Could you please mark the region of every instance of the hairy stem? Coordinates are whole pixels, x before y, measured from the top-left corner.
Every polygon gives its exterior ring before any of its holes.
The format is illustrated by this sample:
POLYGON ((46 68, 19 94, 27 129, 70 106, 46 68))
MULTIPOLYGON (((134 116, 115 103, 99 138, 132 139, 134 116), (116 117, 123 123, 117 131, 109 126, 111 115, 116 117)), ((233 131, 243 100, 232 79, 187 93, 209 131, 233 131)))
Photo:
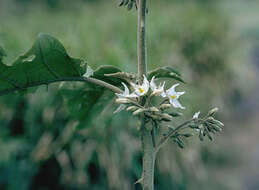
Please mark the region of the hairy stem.
POLYGON ((138 73, 140 82, 142 83, 143 79, 143 74, 146 75, 147 71, 147 61, 146 56, 147 58, 146 41, 146 4, 146 0, 139 0, 138 13, 138 73))
MULTIPOLYGON (((155 154, 155 149, 153 143, 151 132, 146 129, 145 127, 145 123, 144 118, 142 118, 141 131, 142 150, 143 152, 143 159, 142 184, 143 190, 153 190, 154 188, 154 174, 155 154)), ((138 13, 138 73, 139 83, 143 83, 143 75, 147 75, 147 60, 146 39, 146 0, 139 0, 138 13)), ((139 102, 144 105, 143 99, 139 102)))
POLYGON ((153 190, 154 188, 154 174, 155 156, 155 149, 153 143, 151 132, 147 130, 144 126, 146 124, 142 123, 141 137, 143 153, 143 166, 142 177, 143 179, 142 184, 143 190, 153 190))

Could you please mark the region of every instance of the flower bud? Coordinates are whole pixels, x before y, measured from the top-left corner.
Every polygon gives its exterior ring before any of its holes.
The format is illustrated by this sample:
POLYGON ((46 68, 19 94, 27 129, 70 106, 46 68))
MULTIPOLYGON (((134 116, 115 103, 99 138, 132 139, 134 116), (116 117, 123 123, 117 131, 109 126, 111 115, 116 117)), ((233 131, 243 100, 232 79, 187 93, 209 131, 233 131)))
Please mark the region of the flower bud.
POLYGON ((204 140, 203 135, 204 137, 204 133, 203 129, 200 129, 199 132, 199 137, 200 141, 203 141, 204 140))
POLYGON ((222 130, 223 129, 219 126, 214 124, 209 125, 217 132, 221 132, 222 130))
POLYGON ((138 115, 144 112, 145 111, 147 110, 141 108, 139 109, 138 109, 132 113, 134 114, 132 115, 138 115))
POLYGON ((126 98, 118 98, 114 101, 116 101, 116 103, 122 104, 126 104, 130 103, 130 100, 126 98))
POLYGON ((187 138, 191 137, 195 134, 189 133, 185 134, 183 134, 181 135, 187 138))
POLYGON ((135 111, 139 108, 136 106, 130 106, 125 110, 130 111, 135 111))
POLYGON ((159 109, 155 107, 150 107, 149 110, 153 112, 159 112, 159 109))
POLYGON ((162 115, 161 113, 161 118, 169 121, 173 120, 173 117, 168 114, 164 113, 162 115))
POLYGON ((173 106, 170 104, 163 104, 158 107, 162 110, 163 110, 171 108, 173 106))
POLYGON ((217 106, 216 108, 214 108, 208 112, 208 116, 213 116, 218 110, 217 106))
POLYGON ((208 117, 207 120, 209 122, 213 124, 220 125, 218 126, 222 127, 225 125, 223 123, 218 120, 217 120, 212 117, 208 117))

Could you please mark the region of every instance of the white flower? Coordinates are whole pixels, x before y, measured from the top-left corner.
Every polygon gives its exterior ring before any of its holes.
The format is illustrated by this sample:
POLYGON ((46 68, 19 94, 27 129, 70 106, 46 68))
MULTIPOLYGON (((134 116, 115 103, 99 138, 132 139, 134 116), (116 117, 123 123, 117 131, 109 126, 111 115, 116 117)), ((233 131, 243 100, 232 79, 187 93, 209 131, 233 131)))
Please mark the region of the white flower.
POLYGON ((198 119, 200 112, 201 111, 197 112, 193 115, 193 119, 198 119))
POLYGON ((165 80, 162 85, 161 82, 158 87, 155 83, 155 76, 153 76, 150 83, 150 87, 152 90, 154 95, 161 95, 162 97, 166 97, 166 95, 164 91, 165 80))
POLYGON ((179 97, 185 93, 186 92, 177 92, 175 91, 175 87, 176 87, 180 84, 176 84, 174 85, 169 89, 166 91, 167 98, 168 97, 171 104, 172 105, 176 108, 179 108, 184 109, 186 108, 182 106, 178 100, 179 97))
POLYGON ((123 104, 125 103, 129 103, 129 101, 131 101, 126 98, 131 98, 138 97, 137 95, 132 93, 131 95, 129 92, 129 90, 126 84, 124 83, 121 84, 124 86, 124 92, 122 93, 115 93, 118 98, 117 97, 116 102, 122 104, 112 113, 117 113, 125 109, 126 107, 127 106, 123 104))
POLYGON ((133 93, 131 94, 130 95, 129 90, 126 84, 122 82, 122 84, 124 87, 124 92, 119 94, 120 93, 115 93, 118 98, 130 98, 139 97, 137 95, 133 93))
POLYGON ((133 92, 138 96, 142 96, 146 94, 148 92, 149 88, 149 83, 146 77, 145 76, 144 74, 143 76, 144 78, 143 83, 142 85, 131 83, 131 84, 133 87, 135 91, 133 92))

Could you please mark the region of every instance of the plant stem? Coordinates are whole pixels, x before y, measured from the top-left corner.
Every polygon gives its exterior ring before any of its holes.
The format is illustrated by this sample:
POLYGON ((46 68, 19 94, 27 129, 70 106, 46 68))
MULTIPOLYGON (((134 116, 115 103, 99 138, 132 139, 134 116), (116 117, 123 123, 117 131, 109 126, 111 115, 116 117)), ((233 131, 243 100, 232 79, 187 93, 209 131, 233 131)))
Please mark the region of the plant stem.
POLYGON ((146 0, 139 0, 138 13, 138 73, 140 82, 142 83, 143 79, 143 75, 146 75, 147 71, 147 61, 146 56, 147 58, 146 41, 146 4, 146 0))
POLYGON ((100 86, 101 86, 110 90, 116 93, 122 93, 123 91, 119 88, 115 86, 105 82, 104 81, 89 77, 83 77, 84 81, 99 85, 100 86))
POLYGON ((28 88, 37 86, 42 85, 47 85, 51 83, 66 81, 70 82, 74 81, 79 82, 87 82, 101 86, 112 91, 116 93, 122 93, 123 91, 117 87, 115 86, 100 80, 93 78, 87 77, 89 78, 83 77, 66 77, 62 78, 54 79, 42 82, 36 82, 32 84, 26 85, 26 87, 22 87, 18 86, 11 88, 1 92, 0 95, 2 95, 19 90, 24 90, 28 88))
POLYGON ((146 124, 142 124, 141 137, 143 153, 143 164, 142 179, 143 177, 142 186, 143 190, 153 190, 154 188, 154 174, 155 156, 155 149, 153 145, 152 136, 150 132, 143 126, 146 124))
MULTIPOLYGON (((144 118, 140 118, 142 119, 141 128, 141 139, 142 143, 143 159, 142 184, 143 190, 153 190, 154 188, 154 174, 155 154, 155 149, 153 145, 152 137, 151 132, 146 129, 145 127, 145 123, 144 118)), ((147 60, 146 39, 146 0, 139 0, 138 11, 138 73, 139 83, 143 83, 143 75, 147 75, 147 60)), ((140 103, 144 104, 144 103, 141 99, 140 103)))

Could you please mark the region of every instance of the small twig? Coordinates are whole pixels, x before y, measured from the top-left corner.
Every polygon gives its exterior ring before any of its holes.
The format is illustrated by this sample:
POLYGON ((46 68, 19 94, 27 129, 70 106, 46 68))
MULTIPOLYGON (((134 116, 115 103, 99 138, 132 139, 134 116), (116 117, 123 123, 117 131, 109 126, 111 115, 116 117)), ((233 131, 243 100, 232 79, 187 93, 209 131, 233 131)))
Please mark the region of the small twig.
POLYGON ((167 141, 167 140, 175 134, 175 132, 180 131, 178 130, 183 129, 185 128, 187 124, 191 123, 194 119, 190 119, 192 120, 189 120, 181 124, 174 129, 171 130, 167 133, 169 134, 167 134, 162 138, 161 139, 155 149, 155 153, 157 153, 160 149, 167 141))

